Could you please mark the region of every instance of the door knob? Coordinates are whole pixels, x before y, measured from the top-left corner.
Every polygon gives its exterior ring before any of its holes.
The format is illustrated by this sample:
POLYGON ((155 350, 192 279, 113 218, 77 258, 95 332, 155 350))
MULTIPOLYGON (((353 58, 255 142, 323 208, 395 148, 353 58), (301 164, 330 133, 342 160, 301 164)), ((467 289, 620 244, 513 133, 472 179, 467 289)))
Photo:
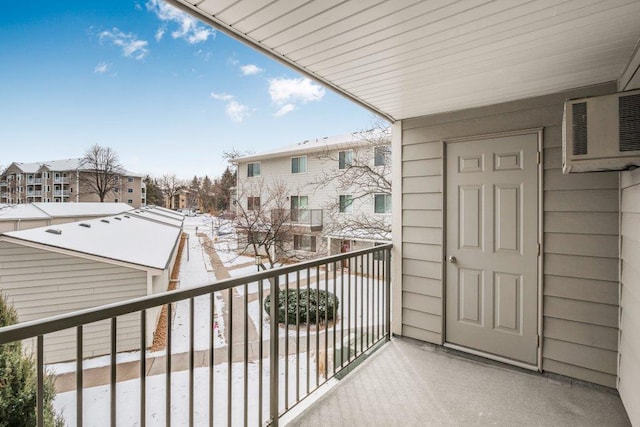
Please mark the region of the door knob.
POLYGON ((449 256, 447 260, 448 262, 452 264, 456 264, 457 262, 457 260, 455 256, 449 256))

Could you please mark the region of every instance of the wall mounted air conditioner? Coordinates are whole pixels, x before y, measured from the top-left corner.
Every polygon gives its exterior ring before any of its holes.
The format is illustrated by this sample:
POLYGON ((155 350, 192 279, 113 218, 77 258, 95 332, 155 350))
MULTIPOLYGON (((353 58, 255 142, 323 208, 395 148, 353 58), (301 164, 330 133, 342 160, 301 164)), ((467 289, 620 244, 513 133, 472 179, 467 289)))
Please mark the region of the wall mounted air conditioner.
POLYGON ((623 170, 632 167, 640 166, 640 90, 636 90, 609 95, 566 101, 564 108, 563 127, 563 173, 616 170, 623 170))

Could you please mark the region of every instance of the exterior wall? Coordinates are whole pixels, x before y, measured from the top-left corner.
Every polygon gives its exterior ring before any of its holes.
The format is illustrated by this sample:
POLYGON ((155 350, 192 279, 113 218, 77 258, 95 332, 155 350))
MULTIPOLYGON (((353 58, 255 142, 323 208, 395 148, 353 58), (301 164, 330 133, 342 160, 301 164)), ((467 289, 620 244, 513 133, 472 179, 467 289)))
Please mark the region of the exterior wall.
MULTIPOLYGON (((0 176, 0 203, 61 202, 99 202, 97 195, 88 193, 80 187, 77 171, 73 170, 60 171, 43 168, 38 173, 24 173, 17 165, 13 164, 0 176)), ((136 208, 143 205, 142 178, 137 176, 122 176, 121 182, 117 192, 112 192, 106 196, 104 202, 121 202, 126 203, 131 199, 131 205, 136 208), (128 182, 128 178, 133 178, 132 182, 128 182), (132 188, 132 193, 127 192, 132 188)))
MULTIPOLYGON (((30 229, 34 228, 43 227, 51 224, 51 221, 47 219, 39 219, 35 220, 29 219, 23 219, 21 220, 12 220, 0 221, 0 233, 30 229)), ((71 222, 70 220, 65 222, 71 222)))
MULTIPOLYGON (((286 184, 290 196, 308 196, 308 209, 323 209, 323 231, 305 231, 303 226, 294 234, 313 235, 317 237, 317 254, 325 254, 331 250, 322 236, 331 234, 332 217, 351 214, 346 213, 342 214, 337 212, 338 199, 341 194, 353 196, 353 213, 365 213, 382 218, 387 224, 391 224, 391 214, 374 214, 374 195, 356 199, 362 190, 355 186, 348 190, 338 190, 336 182, 331 182, 320 185, 316 184, 325 176, 335 174, 338 170, 338 152, 350 149, 345 147, 328 152, 324 151, 296 154, 284 154, 279 157, 247 162, 239 162, 238 167, 238 182, 237 201, 245 210, 247 206, 247 197, 260 196, 264 201, 265 195, 275 182, 281 182, 286 184), (307 171, 303 173, 291 173, 291 157, 307 156, 307 171), (248 163, 260 163, 261 176, 248 177, 248 163)), ((374 150, 368 146, 356 150, 353 155, 358 155, 358 150, 374 150)), ((367 153, 367 157, 373 158, 373 154, 367 153)))
POLYGON ((615 92, 615 84, 610 84, 487 107, 406 120, 402 124, 402 249, 402 335, 441 344, 445 341, 443 326, 443 140, 454 138, 544 127, 544 278, 542 363, 545 370, 612 387, 616 385, 618 318, 618 181, 616 172, 575 174, 568 176, 561 175, 561 126, 564 99, 615 92))
MULTIPOLYGON (((0 288, 15 307, 21 322, 33 320, 146 295, 147 291, 147 272, 128 268, 0 241, 0 288)), ((67 360, 75 358, 75 330, 68 330, 45 336, 45 362, 49 363, 67 360)), ((109 353, 109 321, 87 325, 84 329, 85 358, 109 353)), ((135 314, 118 317, 118 352, 139 348, 139 316, 135 314)))
POLYGON ((620 354, 618 371, 619 375, 618 389, 632 424, 640 426, 640 360, 640 170, 621 173, 621 254, 620 337, 619 348, 620 354))

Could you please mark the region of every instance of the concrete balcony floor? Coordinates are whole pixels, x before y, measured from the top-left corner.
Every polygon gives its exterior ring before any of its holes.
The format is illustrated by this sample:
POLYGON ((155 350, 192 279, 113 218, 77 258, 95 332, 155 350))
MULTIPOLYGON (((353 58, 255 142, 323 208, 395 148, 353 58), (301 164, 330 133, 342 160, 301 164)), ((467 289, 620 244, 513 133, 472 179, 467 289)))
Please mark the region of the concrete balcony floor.
POLYGON ((563 377, 542 375, 478 358, 472 359, 460 356, 431 345, 405 338, 394 338, 371 356, 288 425, 293 426, 425 426, 436 425, 459 426, 482 425, 517 426, 525 425, 546 426, 628 426, 630 423, 616 390, 579 383, 563 377))

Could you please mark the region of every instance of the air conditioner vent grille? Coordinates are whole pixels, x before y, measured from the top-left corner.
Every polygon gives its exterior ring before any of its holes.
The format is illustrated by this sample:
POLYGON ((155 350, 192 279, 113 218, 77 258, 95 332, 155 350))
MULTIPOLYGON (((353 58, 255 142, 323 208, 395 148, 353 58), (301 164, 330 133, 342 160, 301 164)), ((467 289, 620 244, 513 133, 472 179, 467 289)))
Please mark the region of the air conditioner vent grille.
POLYGON ((572 105, 573 121, 573 155, 584 155, 588 153, 587 142, 587 102, 582 102, 580 103, 576 103, 572 105))
POLYGON ((640 94, 624 96, 619 97, 619 151, 640 151, 640 94))

